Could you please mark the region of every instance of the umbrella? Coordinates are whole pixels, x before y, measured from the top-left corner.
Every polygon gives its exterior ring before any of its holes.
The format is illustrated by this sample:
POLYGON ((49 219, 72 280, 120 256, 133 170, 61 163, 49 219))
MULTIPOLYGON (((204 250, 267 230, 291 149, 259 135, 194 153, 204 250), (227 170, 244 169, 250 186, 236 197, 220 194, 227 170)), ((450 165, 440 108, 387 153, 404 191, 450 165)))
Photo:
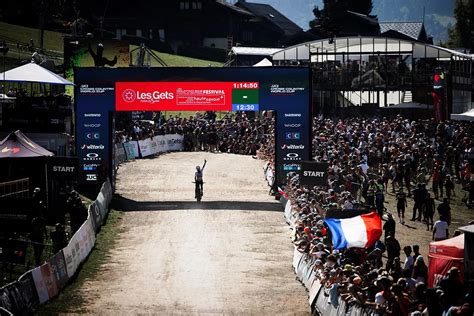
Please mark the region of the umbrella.
POLYGON ((21 82, 42 83, 49 84, 70 85, 74 85, 73 83, 56 74, 33 62, 23 65, 0 74, 0 80, 8 82, 21 82))

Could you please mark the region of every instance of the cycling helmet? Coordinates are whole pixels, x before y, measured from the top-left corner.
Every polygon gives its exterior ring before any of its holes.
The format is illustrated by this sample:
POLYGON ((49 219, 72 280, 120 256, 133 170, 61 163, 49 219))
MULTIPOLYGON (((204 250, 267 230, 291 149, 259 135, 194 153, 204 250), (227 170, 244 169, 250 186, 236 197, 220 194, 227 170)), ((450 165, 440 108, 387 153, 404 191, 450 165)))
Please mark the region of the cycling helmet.
POLYGON ((200 169, 200 166, 196 166, 196 170, 199 171, 200 171, 201 167, 200 169))

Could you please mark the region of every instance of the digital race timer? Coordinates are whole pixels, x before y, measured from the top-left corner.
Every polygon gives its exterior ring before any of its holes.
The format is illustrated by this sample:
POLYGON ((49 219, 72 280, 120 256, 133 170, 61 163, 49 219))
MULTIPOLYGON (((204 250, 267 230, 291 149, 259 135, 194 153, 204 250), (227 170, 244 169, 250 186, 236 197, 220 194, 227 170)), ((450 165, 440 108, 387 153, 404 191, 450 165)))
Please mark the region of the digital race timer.
POLYGON ((259 111, 259 82, 234 82, 232 86, 232 111, 259 111))

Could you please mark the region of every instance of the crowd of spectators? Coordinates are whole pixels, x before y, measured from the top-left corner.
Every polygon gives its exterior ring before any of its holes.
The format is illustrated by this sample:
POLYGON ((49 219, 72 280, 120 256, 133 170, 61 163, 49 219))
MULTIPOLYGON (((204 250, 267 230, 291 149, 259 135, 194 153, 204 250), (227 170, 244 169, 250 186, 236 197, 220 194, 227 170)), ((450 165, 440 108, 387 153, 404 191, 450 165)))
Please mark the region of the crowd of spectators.
POLYGON ((329 163, 327 188, 320 187, 308 188, 300 185, 298 173, 288 173, 285 190, 292 205, 292 212, 296 219, 292 239, 299 251, 307 254, 331 304, 336 308, 341 297, 348 307, 354 304, 373 308, 373 315, 472 315, 472 301, 460 279, 460 271, 455 267, 433 288, 428 288, 428 277, 427 258, 422 255, 418 245, 402 247, 396 237, 396 222, 392 214, 397 213, 399 223, 404 224, 407 200, 413 199, 412 221, 425 221, 428 230, 433 230, 433 240, 448 239, 451 211, 449 204, 457 186, 470 190, 472 200, 473 139, 474 125, 470 123, 449 122, 439 123, 429 120, 411 121, 400 117, 393 119, 357 119, 341 120, 315 119, 313 123, 313 138, 314 160, 329 163), (333 249, 329 230, 323 222, 328 211, 363 209, 376 211, 385 220, 383 237, 368 249, 351 248, 338 250, 333 249), (396 196, 397 206, 387 210, 385 200, 388 193, 396 196), (440 220, 432 223, 437 209, 440 220))
POLYGON ((205 151, 230 153, 252 155, 256 155, 258 149, 273 137, 274 120, 270 113, 259 117, 251 117, 244 112, 240 112, 224 115, 221 119, 217 119, 215 113, 209 112, 202 114, 198 112, 193 116, 183 118, 179 116, 172 116, 166 119, 159 117, 153 121, 142 120, 140 121, 131 121, 127 124, 123 124, 116 133, 116 143, 134 140, 141 140, 159 135, 172 134, 179 134, 184 136, 184 150, 189 151, 205 151))

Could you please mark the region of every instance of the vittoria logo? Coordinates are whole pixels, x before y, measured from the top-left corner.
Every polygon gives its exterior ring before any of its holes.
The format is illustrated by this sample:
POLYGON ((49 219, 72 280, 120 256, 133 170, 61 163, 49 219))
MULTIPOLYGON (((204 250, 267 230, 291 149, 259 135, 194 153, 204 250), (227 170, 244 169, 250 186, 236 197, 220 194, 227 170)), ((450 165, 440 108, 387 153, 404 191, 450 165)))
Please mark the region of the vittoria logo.
POLYGON ((130 89, 125 89, 122 94, 122 97, 124 101, 130 103, 136 100, 136 92, 134 90, 130 89))

